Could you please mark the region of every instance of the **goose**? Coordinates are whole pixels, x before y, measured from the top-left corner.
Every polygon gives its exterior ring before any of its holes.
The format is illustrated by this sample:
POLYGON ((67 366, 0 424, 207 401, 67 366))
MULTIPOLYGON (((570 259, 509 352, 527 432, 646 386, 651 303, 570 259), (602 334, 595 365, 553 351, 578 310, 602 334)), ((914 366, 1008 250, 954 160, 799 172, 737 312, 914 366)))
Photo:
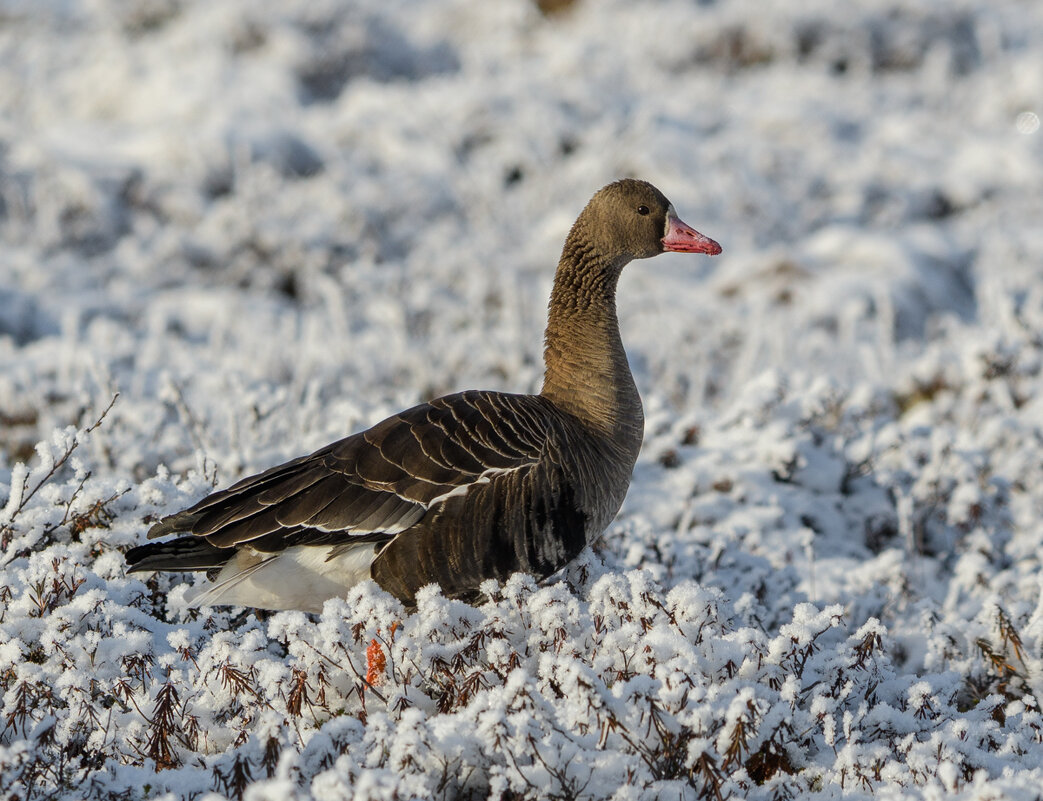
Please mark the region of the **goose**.
POLYGON ((722 247, 680 220, 668 199, 649 182, 623 178, 600 189, 577 218, 566 239, 553 283, 544 343, 545 378, 539 395, 470 390, 422 403, 317 451, 243 479, 152 525, 148 539, 175 537, 128 550, 128 571, 205 571, 211 580, 187 599, 191 606, 223 605, 320 612, 325 601, 370 578, 412 609, 419 589, 434 582, 446 596, 476 602, 485 579, 503 581, 520 570, 541 580, 551 576, 599 538, 619 510, 628 489, 643 438, 643 409, 621 340, 616 311, 616 282, 627 263, 669 251, 718 255, 722 247))

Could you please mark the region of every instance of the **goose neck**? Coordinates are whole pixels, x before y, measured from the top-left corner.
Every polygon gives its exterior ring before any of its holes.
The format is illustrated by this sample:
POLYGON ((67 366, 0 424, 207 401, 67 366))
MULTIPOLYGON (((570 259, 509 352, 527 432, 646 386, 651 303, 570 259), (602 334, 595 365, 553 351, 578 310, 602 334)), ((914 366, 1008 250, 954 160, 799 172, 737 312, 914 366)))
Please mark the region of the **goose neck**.
POLYGON ((643 420, 640 400, 621 340, 616 309, 616 285, 620 272, 626 261, 615 263, 582 250, 570 249, 568 243, 557 271, 550 303, 545 340, 545 357, 546 369, 542 395, 598 432, 629 445, 640 444, 643 420))

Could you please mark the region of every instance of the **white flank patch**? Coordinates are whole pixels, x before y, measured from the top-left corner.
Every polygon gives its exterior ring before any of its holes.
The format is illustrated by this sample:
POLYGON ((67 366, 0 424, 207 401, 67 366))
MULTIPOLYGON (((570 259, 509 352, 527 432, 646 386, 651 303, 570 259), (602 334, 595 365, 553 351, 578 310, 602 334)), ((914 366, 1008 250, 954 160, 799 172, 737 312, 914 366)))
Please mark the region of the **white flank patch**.
POLYGON ((279 554, 265 558, 256 552, 244 549, 222 569, 213 584, 187 597, 190 607, 218 605, 235 605, 277 610, 297 610, 321 613, 323 603, 330 598, 342 596, 353 586, 369 578, 376 547, 373 543, 363 542, 330 559, 329 555, 334 546, 294 546, 279 554))

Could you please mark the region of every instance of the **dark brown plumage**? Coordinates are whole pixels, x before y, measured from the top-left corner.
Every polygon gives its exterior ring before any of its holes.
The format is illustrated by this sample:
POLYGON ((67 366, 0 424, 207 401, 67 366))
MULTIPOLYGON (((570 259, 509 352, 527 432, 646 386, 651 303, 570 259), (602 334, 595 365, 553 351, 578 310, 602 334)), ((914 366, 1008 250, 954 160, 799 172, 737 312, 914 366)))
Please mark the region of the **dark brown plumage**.
POLYGON ((544 578, 560 569, 603 532, 623 501, 642 439, 642 406, 620 341, 614 294, 621 269, 632 259, 650 257, 667 250, 716 254, 721 248, 677 219, 668 200, 649 183, 625 179, 605 187, 594 196, 570 230, 556 274, 545 340, 546 375, 542 392, 537 397, 475 390, 448 396, 414 407, 318 451, 243 480, 152 526, 149 538, 178 535, 176 539, 141 546, 126 553, 130 571, 208 570, 216 580, 196 597, 195 603, 318 610, 324 601, 369 577, 409 605, 420 587, 436 582, 447 595, 472 599, 484 579, 504 580, 518 570, 544 578))

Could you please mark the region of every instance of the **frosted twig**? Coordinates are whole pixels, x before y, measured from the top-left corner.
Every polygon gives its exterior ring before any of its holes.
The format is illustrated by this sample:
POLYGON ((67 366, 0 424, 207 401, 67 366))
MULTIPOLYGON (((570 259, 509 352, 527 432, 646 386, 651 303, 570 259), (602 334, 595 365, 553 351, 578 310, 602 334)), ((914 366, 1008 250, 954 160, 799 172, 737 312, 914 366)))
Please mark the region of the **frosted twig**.
MULTIPOLYGON (((22 496, 16 508, 11 512, 9 520, 0 526, 0 547, 6 547, 9 532, 13 529, 14 522, 26 505, 35 495, 65 464, 86 436, 90 434, 100 426, 119 397, 118 391, 93 424, 86 428, 78 431, 74 437, 71 444, 67 446, 65 451, 54 463, 50 469, 31 490, 27 491, 29 478, 27 473, 23 481, 22 496)), ((13 554, 4 564, 13 559, 13 554)))

